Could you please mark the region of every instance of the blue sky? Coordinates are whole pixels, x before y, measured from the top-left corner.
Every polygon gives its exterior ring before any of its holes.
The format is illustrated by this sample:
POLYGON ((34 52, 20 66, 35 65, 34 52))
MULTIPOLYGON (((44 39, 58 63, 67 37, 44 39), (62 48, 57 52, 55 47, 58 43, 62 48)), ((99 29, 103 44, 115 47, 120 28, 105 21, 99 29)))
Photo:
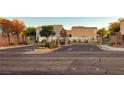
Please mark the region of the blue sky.
POLYGON ((118 21, 119 18, 115 17, 7 17, 11 20, 14 18, 20 19, 24 21, 25 22, 27 26, 33 26, 48 25, 57 24, 61 24, 63 25, 65 29, 69 29, 73 26, 90 26, 94 27, 94 26, 99 28, 103 27, 107 27, 109 23, 114 21, 118 21))

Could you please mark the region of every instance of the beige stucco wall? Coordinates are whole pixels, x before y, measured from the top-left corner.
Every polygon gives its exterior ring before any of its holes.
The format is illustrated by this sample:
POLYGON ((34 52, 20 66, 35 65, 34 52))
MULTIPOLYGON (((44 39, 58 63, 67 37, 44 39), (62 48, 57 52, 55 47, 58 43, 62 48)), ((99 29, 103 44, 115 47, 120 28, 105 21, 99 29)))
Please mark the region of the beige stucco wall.
POLYGON ((92 28, 86 27, 82 27, 80 28, 72 28, 71 33, 73 37, 93 37, 97 35, 97 28, 92 28))
POLYGON ((70 33, 72 37, 69 37, 69 40, 73 41, 75 39, 76 40, 80 40, 84 42, 84 40, 88 40, 89 42, 93 40, 93 38, 95 42, 96 41, 97 33, 97 28, 95 27, 89 27, 77 26, 73 26, 71 30, 67 30, 67 34, 69 35, 70 33))
MULTIPOLYGON (((0 32, 0 47, 7 46, 9 46, 8 37, 7 36, 3 36, 0 32)), ((15 36, 10 36, 10 43, 17 44, 17 37, 15 36)), ((20 35, 19 40, 21 42, 23 42, 23 39, 20 35)))
POLYGON ((120 22, 120 31, 123 36, 124 34, 124 19, 121 19, 120 22))

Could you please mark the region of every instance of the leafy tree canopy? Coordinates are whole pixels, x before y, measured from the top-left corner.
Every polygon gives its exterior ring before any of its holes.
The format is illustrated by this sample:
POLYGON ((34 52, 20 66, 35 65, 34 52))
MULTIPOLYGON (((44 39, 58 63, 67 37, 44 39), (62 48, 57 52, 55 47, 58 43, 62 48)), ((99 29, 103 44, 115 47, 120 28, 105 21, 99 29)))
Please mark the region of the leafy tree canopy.
POLYGON ((12 27, 11 28, 13 32, 15 32, 19 33, 25 29, 25 25, 24 22, 18 19, 13 19, 11 22, 12 27))
POLYGON ((40 32, 40 36, 45 36, 43 37, 49 38, 49 36, 52 36, 56 34, 54 30, 53 32, 53 26, 42 26, 42 30, 40 32))
POLYGON ((34 27, 28 27, 26 30, 26 32, 27 36, 31 37, 36 36, 36 28, 34 27))
POLYGON ((115 33, 120 31, 120 22, 112 22, 111 24, 110 22, 108 28, 111 33, 115 33))
POLYGON ((98 30, 97 34, 104 36, 102 37, 107 37, 110 33, 110 31, 105 28, 102 28, 98 30))
POLYGON ((2 27, 2 31, 5 32, 10 32, 11 26, 11 21, 5 18, 0 18, 0 26, 2 27))

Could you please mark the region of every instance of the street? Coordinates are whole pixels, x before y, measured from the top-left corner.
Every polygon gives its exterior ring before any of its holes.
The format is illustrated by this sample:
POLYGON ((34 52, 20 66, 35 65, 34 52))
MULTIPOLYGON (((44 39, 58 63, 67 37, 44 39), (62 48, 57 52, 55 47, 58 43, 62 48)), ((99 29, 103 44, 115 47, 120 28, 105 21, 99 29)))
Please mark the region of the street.
POLYGON ((30 46, 17 48, 8 49, 0 50, 0 74, 3 75, 3 74, 8 75, 124 75, 124 52, 110 51, 105 51, 100 49, 97 45, 93 44, 75 44, 73 45, 67 46, 63 46, 63 47, 53 52, 44 54, 38 53, 33 52, 34 48, 34 46, 30 46))

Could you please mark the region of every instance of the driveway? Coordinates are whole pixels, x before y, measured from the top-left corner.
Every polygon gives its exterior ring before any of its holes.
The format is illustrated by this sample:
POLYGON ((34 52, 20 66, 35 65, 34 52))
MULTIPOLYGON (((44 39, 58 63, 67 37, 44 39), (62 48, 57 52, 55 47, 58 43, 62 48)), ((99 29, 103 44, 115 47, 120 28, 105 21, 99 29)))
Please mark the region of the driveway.
POLYGON ((65 46, 62 48, 56 51, 57 52, 74 52, 87 51, 91 52, 96 51, 97 52, 98 51, 102 51, 100 48, 93 44, 76 44, 69 46, 65 46))

